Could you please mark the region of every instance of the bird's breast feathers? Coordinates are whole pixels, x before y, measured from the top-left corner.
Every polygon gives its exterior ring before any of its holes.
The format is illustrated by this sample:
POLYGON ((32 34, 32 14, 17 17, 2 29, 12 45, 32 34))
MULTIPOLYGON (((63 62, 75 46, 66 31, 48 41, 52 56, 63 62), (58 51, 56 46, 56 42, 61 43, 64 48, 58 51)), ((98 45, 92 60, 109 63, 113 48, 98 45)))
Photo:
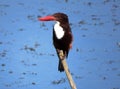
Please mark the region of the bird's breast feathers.
POLYGON ((54 26, 55 36, 56 34, 57 39, 59 39, 63 38, 63 37, 65 33, 65 32, 61 26, 60 27, 60 22, 57 21, 54 26))

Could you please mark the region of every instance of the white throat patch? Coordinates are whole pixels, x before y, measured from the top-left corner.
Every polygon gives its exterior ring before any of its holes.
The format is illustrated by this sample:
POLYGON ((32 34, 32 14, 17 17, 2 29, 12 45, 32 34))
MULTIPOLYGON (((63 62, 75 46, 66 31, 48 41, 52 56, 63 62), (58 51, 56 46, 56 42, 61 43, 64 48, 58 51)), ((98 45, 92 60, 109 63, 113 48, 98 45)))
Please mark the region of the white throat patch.
POLYGON ((54 26, 54 30, 57 38, 60 39, 64 36, 64 32, 65 33, 63 29, 60 25, 60 22, 57 21, 54 26))

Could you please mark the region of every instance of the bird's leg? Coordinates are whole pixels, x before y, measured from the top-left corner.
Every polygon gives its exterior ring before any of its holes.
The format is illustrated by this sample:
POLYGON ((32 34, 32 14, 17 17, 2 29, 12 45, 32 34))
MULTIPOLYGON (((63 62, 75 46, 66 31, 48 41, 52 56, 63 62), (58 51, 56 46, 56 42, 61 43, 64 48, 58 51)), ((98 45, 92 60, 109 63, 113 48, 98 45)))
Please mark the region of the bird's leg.
POLYGON ((63 52, 63 50, 61 50, 57 49, 57 54, 58 54, 60 59, 62 60, 66 57, 65 56, 63 52))

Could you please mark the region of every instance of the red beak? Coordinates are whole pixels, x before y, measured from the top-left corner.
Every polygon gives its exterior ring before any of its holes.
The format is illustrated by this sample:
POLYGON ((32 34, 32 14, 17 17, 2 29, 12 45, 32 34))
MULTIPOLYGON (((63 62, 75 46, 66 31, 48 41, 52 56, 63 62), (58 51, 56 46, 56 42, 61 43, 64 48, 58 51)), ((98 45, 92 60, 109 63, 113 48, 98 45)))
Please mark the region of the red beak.
POLYGON ((55 20, 55 17, 53 16, 47 16, 39 18, 38 19, 38 20, 43 21, 51 21, 55 20))

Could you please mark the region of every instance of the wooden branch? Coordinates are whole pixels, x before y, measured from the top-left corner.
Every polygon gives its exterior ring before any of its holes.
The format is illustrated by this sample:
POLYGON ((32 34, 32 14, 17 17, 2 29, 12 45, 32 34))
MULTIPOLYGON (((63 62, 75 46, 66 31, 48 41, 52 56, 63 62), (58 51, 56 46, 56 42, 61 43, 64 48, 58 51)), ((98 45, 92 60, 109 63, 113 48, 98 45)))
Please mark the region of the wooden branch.
POLYGON ((75 84, 72 78, 72 76, 69 70, 68 66, 66 62, 66 59, 65 58, 62 50, 60 50, 59 55, 59 56, 62 61, 63 66, 67 77, 69 81, 69 83, 71 87, 71 89, 77 89, 75 84))

